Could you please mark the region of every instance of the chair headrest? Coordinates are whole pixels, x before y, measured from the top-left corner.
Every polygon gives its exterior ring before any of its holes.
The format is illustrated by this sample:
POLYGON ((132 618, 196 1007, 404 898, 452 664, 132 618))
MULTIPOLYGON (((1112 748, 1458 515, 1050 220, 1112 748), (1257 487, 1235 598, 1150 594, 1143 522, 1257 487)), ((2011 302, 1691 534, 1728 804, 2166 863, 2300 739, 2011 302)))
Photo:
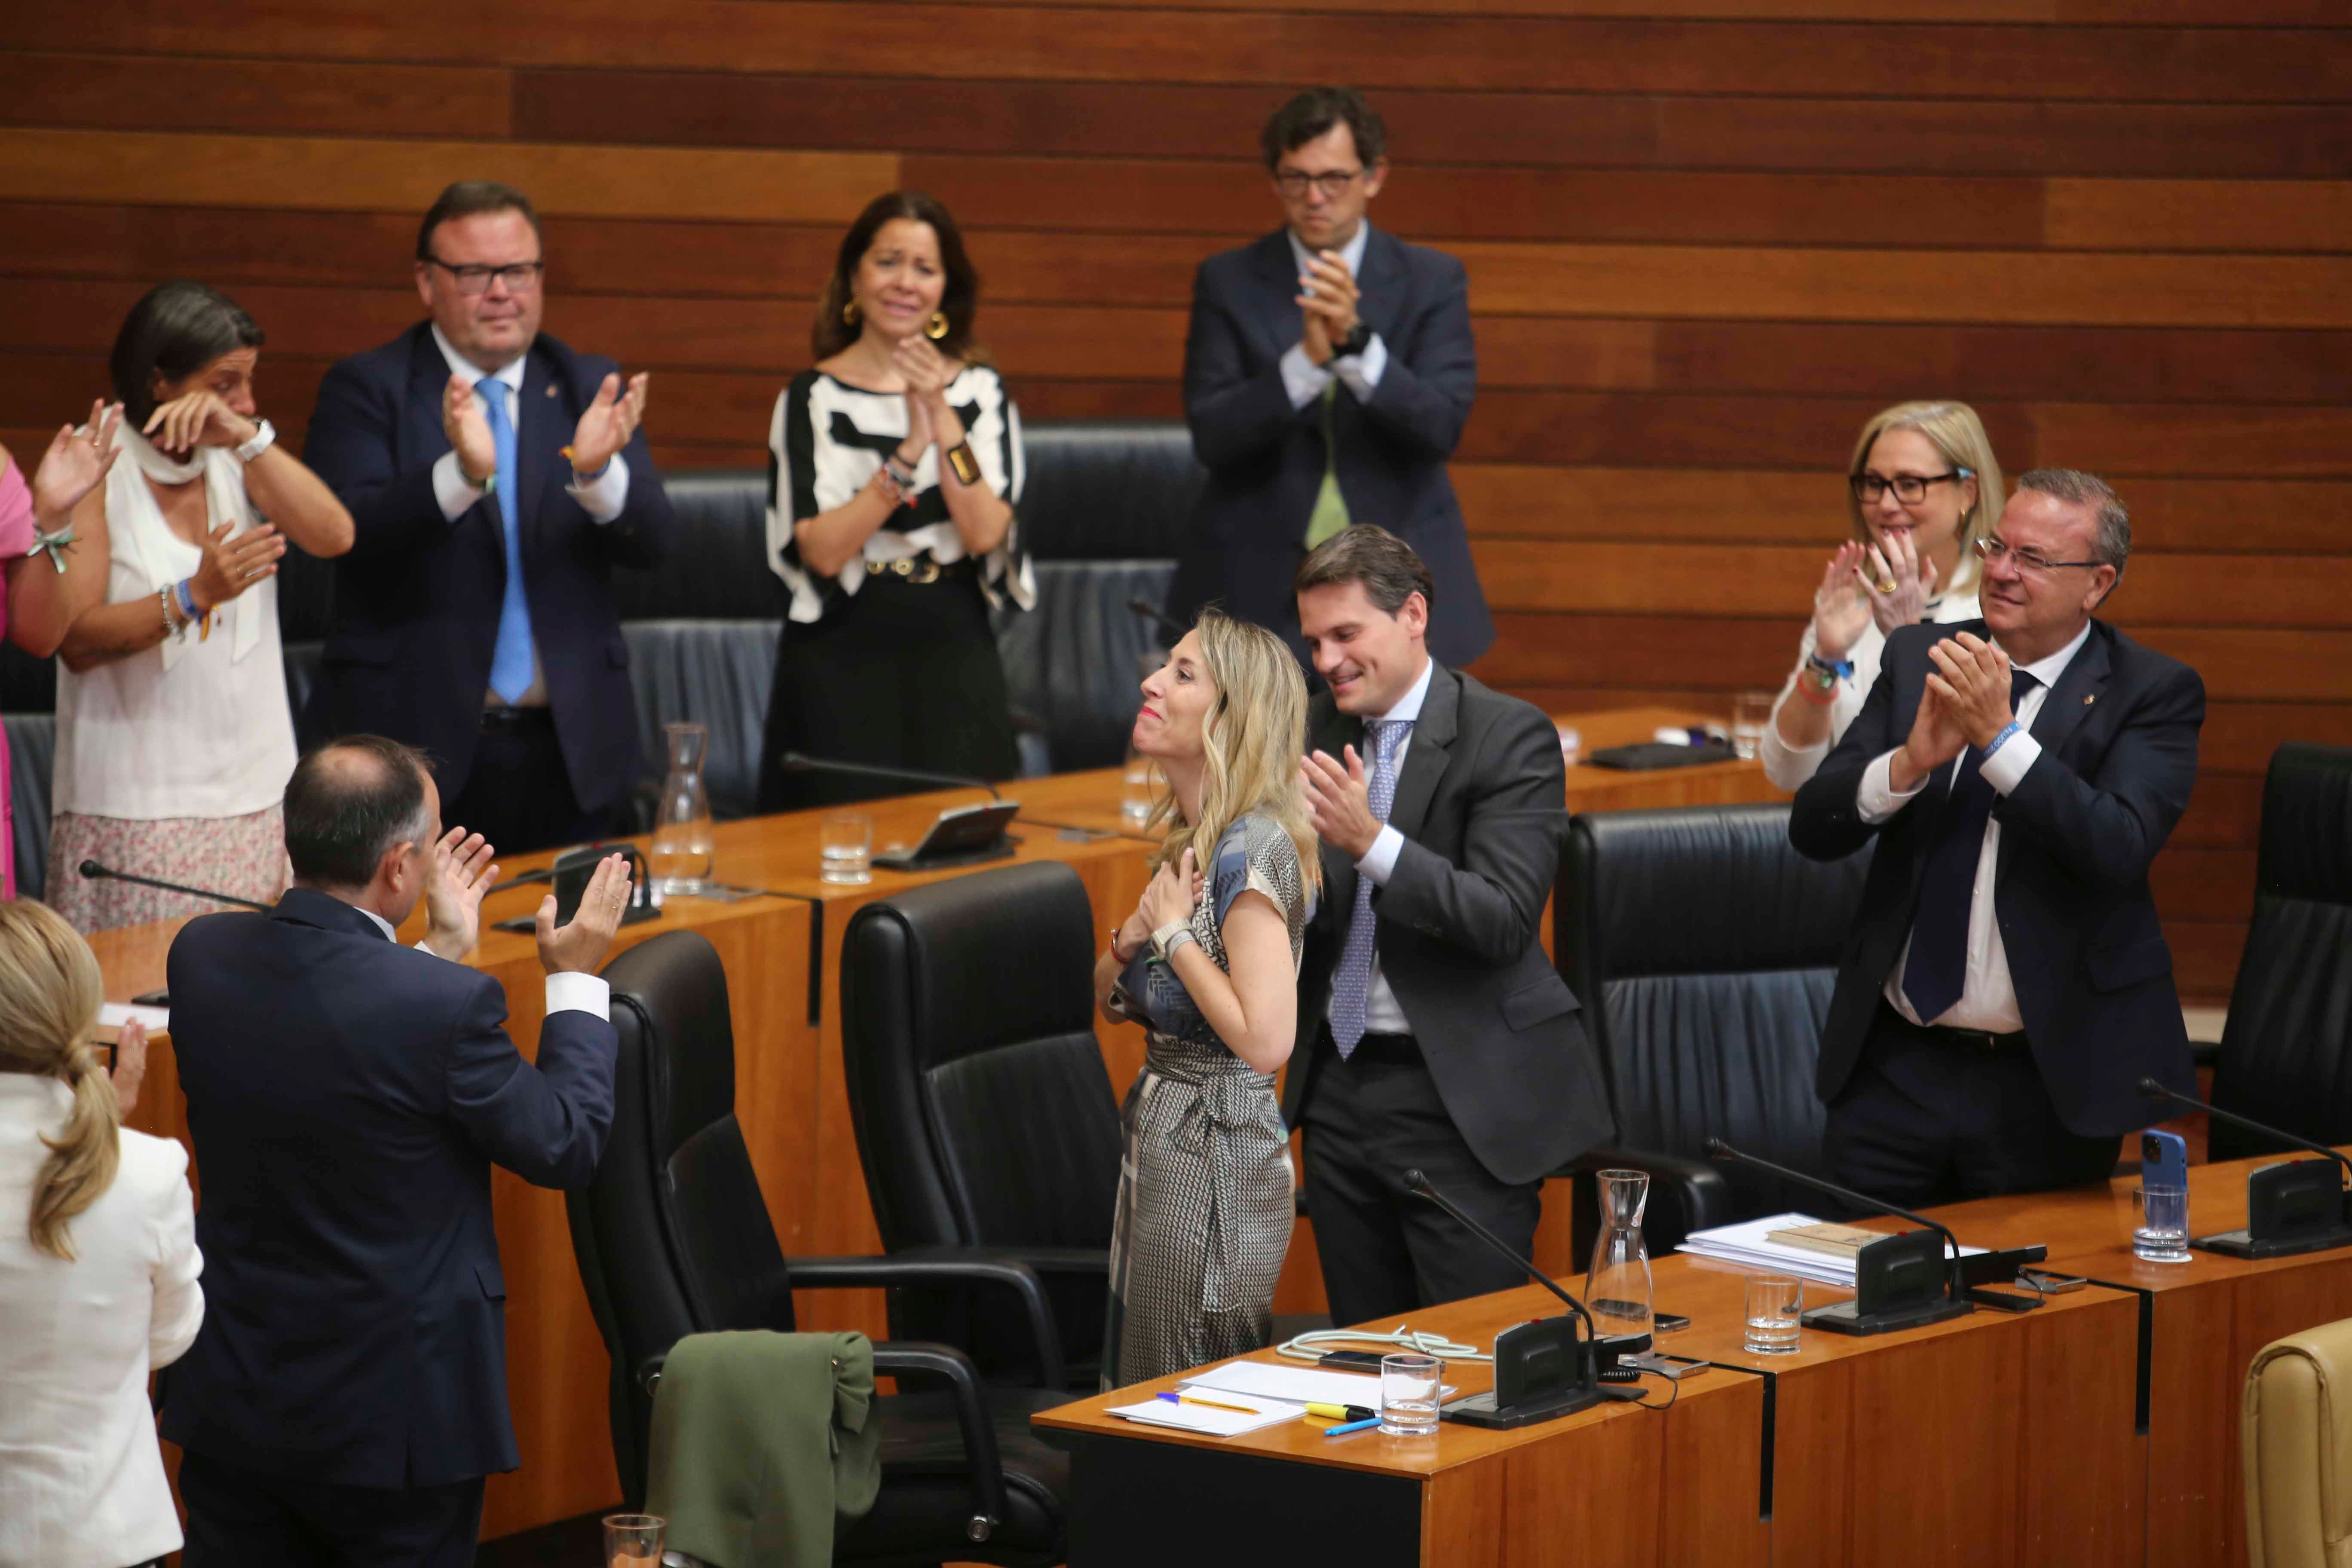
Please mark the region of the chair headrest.
POLYGON ((708 940, 693 931, 675 930, 657 935, 614 958, 603 973, 612 990, 614 1021, 625 1038, 633 1037, 644 1058, 653 1105, 656 1168, 666 1165, 674 1153, 698 1132, 734 1113, 734 1056, 725 975, 719 954, 708 940))
POLYGON ((1173 420, 1081 420, 1025 423, 1023 433, 1028 477, 1020 509, 1025 545, 1036 559, 1163 559, 1180 555, 1192 508, 1208 476, 1194 458, 1189 429, 1173 420))
POLYGON ((2352 889, 2352 748, 2288 742, 2274 752, 2266 774, 2262 810, 2259 879, 2261 894, 2337 904, 2352 902, 2347 889, 2352 889))

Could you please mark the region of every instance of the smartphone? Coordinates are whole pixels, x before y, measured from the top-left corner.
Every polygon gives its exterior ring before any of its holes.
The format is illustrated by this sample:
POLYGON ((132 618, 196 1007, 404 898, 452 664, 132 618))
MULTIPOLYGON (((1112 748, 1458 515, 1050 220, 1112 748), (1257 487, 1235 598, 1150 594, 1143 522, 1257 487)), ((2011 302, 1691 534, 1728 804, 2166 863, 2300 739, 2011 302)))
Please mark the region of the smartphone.
POLYGON ((169 1006, 169 991, 158 989, 134 995, 131 1000, 133 1005, 162 1007, 169 1006))
POLYGON ((1380 1373, 1381 1369, 1382 1352, 1364 1351, 1340 1350, 1323 1352, 1318 1363, 1321 1367, 1336 1371, 1380 1373))
POLYGON ((1689 1328, 1691 1320, 1685 1315, 1655 1310, 1653 1315, 1654 1332, 1662 1334, 1678 1331, 1689 1328))
POLYGON ((2185 1140, 2179 1134, 2151 1129, 2143 1131, 2141 1139, 2142 1183, 2147 1186, 2187 1187, 2188 1176, 2185 1140))

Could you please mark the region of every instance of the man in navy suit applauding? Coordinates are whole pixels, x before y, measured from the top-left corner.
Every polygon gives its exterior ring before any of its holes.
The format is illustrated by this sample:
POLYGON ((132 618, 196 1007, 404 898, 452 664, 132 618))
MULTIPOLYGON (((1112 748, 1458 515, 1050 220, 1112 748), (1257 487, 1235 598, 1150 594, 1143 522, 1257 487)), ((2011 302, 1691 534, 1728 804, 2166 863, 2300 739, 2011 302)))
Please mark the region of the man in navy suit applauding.
POLYGON ((203 1189, 196 1233, 205 1261, 206 1320, 195 1344, 165 1381, 162 1433, 183 1447, 188 1568, 254 1563, 470 1563, 487 1475, 520 1464, 505 1391, 504 1285, 489 1201, 493 1162, 543 1187, 577 1187, 591 1179, 611 1123, 616 1039, 598 965, 611 943, 630 889, 623 857, 598 866, 573 921, 557 930, 551 895, 537 915, 547 1005, 534 1065, 505 1034, 506 998, 497 981, 457 962, 476 942, 480 900, 498 872, 481 836, 441 827, 438 794, 420 755, 395 742, 361 735, 311 752, 298 763, 283 801, 294 884, 272 913, 206 915, 185 926, 170 950, 172 1029, 203 1189), (425 941, 409 949, 393 935, 422 897, 428 909, 425 941))
POLYGON ((610 361, 579 354, 541 331, 544 260, 536 216, 523 193, 491 181, 451 184, 424 216, 414 265, 416 290, 432 315, 387 345, 338 363, 322 382, 304 458, 352 511, 357 540, 337 564, 335 605, 312 721, 321 732, 376 731, 422 748, 432 757, 449 812, 512 854, 592 839, 605 832, 635 776, 638 749, 626 652, 609 588, 611 568, 656 565, 676 531, 672 510, 640 431, 648 377, 623 378, 610 361))
POLYGON ((1452 667, 1483 655, 1495 636, 1445 464, 1459 441, 1475 391, 1475 363, 1465 268, 1456 258, 1373 229, 1366 211, 1388 176, 1383 123, 1354 89, 1328 86, 1297 95, 1273 116, 1262 132, 1262 156, 1286 221, 1283 229, 1203 262, 1196 275, 1185 358, 1183 398, 1196 457, 1209 473, 1169 595, 1169 615, 1185 623, 1208 601, 1283 634, 1306 661, 1291 582, 1305 555, 1352 523, 1376 523, 1407 542, 1437 585, 1426 635, 1429 655, 1452 667))

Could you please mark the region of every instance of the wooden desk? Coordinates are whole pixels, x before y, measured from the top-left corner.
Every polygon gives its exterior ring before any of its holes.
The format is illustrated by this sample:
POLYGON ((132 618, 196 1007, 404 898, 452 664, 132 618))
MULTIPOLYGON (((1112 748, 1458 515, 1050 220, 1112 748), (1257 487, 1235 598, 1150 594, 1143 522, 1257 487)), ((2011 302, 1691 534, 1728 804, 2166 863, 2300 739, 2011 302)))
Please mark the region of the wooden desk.
MULTIPOLYGON (((1935 1211, 1966 1243, 1996 1247, 2042 1242, 2050 1248, 2047 1267, 2131 1290, 2147 1304, 2138 1349, 2147 1367, 2147 1561, 2151 1568, 2233 1568, 2247 1562, 2239 1412, 2243 1376, 2256 1351, 2274 1339, 2352 1315, 2352 1248, 2251 1262, 2195 1251, 2185 1264, 2154 1264, 2132 1257, 2136 1177, 2069 1192, 1981 1201, 1935 1211)), ((2196 1237, 2235 1228, 2246 1223, 2245 1176, 2252 1168, 2292 1156, 2268 1156, 2190 1169, 2190 1233, 2196 1237)))

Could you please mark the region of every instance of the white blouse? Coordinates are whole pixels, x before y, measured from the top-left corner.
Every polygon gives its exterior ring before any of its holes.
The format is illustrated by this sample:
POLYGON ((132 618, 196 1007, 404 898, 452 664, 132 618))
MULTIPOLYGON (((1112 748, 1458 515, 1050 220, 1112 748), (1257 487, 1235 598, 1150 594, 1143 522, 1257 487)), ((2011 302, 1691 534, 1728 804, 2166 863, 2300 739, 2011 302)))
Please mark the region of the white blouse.
POLYGON ((182 1546, 182 1533, 163 1465, 148 1390, 150 1372, 179 1358, 195 1339, 204 1313, 186 1151, 176 1142, 121 1130, 119 1171, 106 1193, 68 1224, 72 1262, 34 1249, 27 1225, 34 1185, 49 1152, 40 1136, 58 1137, 71 1110, 72 1092, 56 1079, 0 1072, 0 1568, 116 1568, 157 1558, 182 1546))
MULTIPOLYGON (((244 816, 278 804, 297 757, 279 634, 275 575, 215 609, 208 637, 193 626, 162 645, 75 673, 58 662, 53 811, 127 819, 244 816)), ((109 473, 106 510, 110 552, 107 603, 146 602, 162 617, 158 591, 197 572, 202 552, 172 531, 151 499, 124 489, 148 483, 126 452, 109 473)), ((235 521, 235 538, 256 524, 244 497, 242 465, 224 448, 206 448, 207 528, 235 521)))
MULTIPOLYGON (((1810 618, 1802 634, 1797 662, 1776 700, 1760 745, 1759 758, 1769 781, 1783 791, 1793 792, 1811 779, 1859 712, 1880 671, 1885 637, 1873 618, 1847 655, 1853 667, 1853 676, 1840 682, 1830 705, 1831 733, 1824 742, 1806 749, 1790 746, 1780 736, 1778 721, 1786 704, 1809 700, 1797 693, 1797 684, 1815 647, 1815 629, 1810 618)), ((1980 614, 1975 577, 1970 574, 1964 587, 1927 601, 1925 622, 1949 624, 1977 619, 1980 614)))

